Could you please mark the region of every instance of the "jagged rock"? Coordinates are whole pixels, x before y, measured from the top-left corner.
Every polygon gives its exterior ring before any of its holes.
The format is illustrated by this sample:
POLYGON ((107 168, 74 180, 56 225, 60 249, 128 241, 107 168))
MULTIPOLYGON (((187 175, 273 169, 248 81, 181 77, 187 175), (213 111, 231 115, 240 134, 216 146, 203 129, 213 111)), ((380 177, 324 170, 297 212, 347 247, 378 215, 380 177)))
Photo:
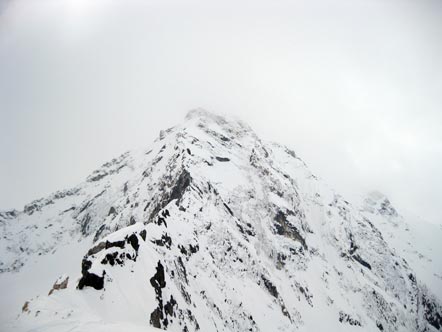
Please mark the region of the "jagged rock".
POLYGON ((176 199, 178 205, 181 198, 184 193, 189 186, 191 182, 192 178, 187 170, 183 169, 176 180, 171 186, 171 191, 164 193, 160 200, 152 211, 150 215, 149 220, 153 220, 157 216, 158 212, 168 205, 171 201, 176 199))
POLYGON ((165 288, 166 285, 164 272, 164 268, 160 261, 158 262, 155 275, 150 279, 150 283, 154 289, 156 294, 156 299, 158 303, 158 307, 151 313, 150 320, 150 324, 155 327, 161 328, 161 323, 164 318, 163 311, 164 310, 162 294, 162 288, 165 288))
POLYGON ((104 274, 105 272, 103 270, 103 274, 101 277, 96 275, 96 274, 88 272, 92 265, 91 261, 87 260, 88 259, 83 259, 82 264, 82 276, 78 284, 78 287, 80 290, 87 286, 89 287, 93 287, 94 289, 99 290, 103 289, 104 285, 104 274))
POLYGON ((226 162, 230 161, 230 159, 226 157, 218 157, 217 155, 216 160, 217 160, 221 162, 226 162))
POLYGON ((261 276, 262 279, 266 288, 273 297, 278 298, 279 293, 278 293, 277 289, 270 280, 269 280, 263 276, 261 276))
POLYGON ((87 286, 89 287, 93 287, 94 289, 99 290, 103 289, 104 285, 104 275, 100 277, 93 273, 86 272, 82 277, 79 282, 78 287, 80 290, 87 286))
POLYGON ((341 311, 340 313, 339 311, 339 322, 344 323, 348 323, 349 325, 356 326, 362 326, 360 321, 355 318, 352 317, 348 314, 341 311))
POLYGON ((164 246, 169 249, 170 249, 171 245, 172 245, 172 241, 171 237, 166 234, 163 234, 161 237, 161 239, 153 240, 152 243, 154 243, 159 246, 164 246))
POLYGON ((281 235, 286 236, 294 240, 299 241, 304 248, 305 249, 307 249, 307 245, 305 240, 300 234, 297 228, 288 221, 285 213, 279 210, 275 218, 275 222, 274 226, 278 235, 281 235))
POLYGON ((67 276, 63 276, 56 280, 52 288, 49 292, 48 295, 51 295, 54 291, 55 290, 66 289, 68 284, 69 277, 67 276))
POLYGON ((352 257, 359 263, 363 266, 371 270, 371 265, 364 260, 358 255, 353 255, 352 257))
POLYGON ((140 235, 144 242, 146 240, 146 236, 147 234, 146 230, 142 230, 140 233, 140 235))
POLYGON ((109 209, 108 216, 113 215, 115 215, 117 213, 115 208, 113 206, 109 209))
POLYGON ((164 269, 164 268, 160 261, 159 260, 156 268, 156 272, 154 276, 150 279, 150 282, 152 286, 155 290, 157 294, 161 294, 161 288, 164 288, 166 284, 165 282, 164 269))
POLYGON ((106 242, 101 242, 99 243, 88 251, 87 255, 90 256, 96 254, 102 250, 107 248, 106 242))
POLYGON ((23 306, 22 308, 22 312, 25 313, 25 312, 28 313, 30 312, 29 307, 29 301, 26 301, 23 306))
POLYGON ((137 253, 139 248, 138 237, 134 234, 133 234, 128 237, 127 242, 131 244, 131 245, 137 253))

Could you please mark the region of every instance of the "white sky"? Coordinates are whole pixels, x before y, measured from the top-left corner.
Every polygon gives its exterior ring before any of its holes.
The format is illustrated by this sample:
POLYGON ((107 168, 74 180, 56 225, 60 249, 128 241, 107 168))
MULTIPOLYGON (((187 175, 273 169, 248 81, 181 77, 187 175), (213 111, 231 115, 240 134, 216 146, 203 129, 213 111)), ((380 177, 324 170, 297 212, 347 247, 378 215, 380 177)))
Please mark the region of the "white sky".
POLYGON ((202 107, 216 113, 233 114, 247 122, 265 139, 277 141, 291 147, 308 163, 312 170, 348 197, 374 189, 385 192, 399 209, 407 209, 435 223, 442 223, 442 0, 338 0, 272 1, 86 0, 0 0, 0 209, 21 208, 26 203, 56 190, 76 185, 101 164, 129 149, 150 145, 160 130, 180 122, 189 108, 202 107))

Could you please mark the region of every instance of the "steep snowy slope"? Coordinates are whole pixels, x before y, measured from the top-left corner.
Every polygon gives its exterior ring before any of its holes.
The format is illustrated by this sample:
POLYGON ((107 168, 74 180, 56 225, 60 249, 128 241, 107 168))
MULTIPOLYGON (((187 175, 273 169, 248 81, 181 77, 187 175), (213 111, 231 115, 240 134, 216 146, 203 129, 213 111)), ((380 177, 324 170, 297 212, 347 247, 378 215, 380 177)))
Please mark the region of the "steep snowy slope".
POLYGON ((398 245, 380 232, 373 220, 382 219, 375 210, 355 208, 313 175, 295 153, 278 144, 262 142, 246 124, 228 120, 197 109, 189 113, 182 124, 164 131, 149 149, 125 154, 104 165, 77 187, 29 204, 22 212, 13 211, 0 214, 0 225, 2 229, 0 289, 13 300, 2 300, 2 307, 10 314, 4 314, 2 330, 65 331, 95 330, 94 326, 151 326, 174 331, 377 331, 429 331, 442 329, 442 309, 434 284, 427 290, 425 277, 413 270, 416 266, 404 260, 398 245), (21 302, 11 316, 6 303, 21 302), (57 278, 51 294, 47 295, 57 278))
POLYGON ((372 192, 363 201, 361 212, 375 224, 382 234, 390 246, 396 250, 397 254, 404 258, 415 272, 418 278, 424 282, 439 299, 442 299, 442 261, 441 257, 442 251, 442 226, 428 223, 414 216, 408 214, 404 217, 404 213, 399 214, 385 195, 378 192, 372 192))

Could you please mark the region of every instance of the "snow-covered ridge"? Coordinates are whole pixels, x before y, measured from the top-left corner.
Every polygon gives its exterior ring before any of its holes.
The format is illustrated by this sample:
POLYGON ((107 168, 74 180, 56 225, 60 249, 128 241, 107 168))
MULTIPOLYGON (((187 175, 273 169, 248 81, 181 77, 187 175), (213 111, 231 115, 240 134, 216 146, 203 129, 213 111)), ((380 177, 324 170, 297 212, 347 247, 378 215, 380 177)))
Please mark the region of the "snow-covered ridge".
MULTIPOLYGON (((32 272, 34 279, 43 280, 41 267, 51 263, 56 267, 47 281, 47 290, 39 293, 28 284, 29 291, 15 297, 21 306, 27 301, 26 307, 16 320, 5 322, 5 329, 26 330, 31 326, 37 331, 78 329, 98 321, 103 326, 150 326, 173 331, 291 331, 295 330, 428 331, 442 329, 442 309, 438 289, 442 289, 442 279, 428 276, 428 268, 436 275, 442 274, 438 264, 417 265, 412 254, 400 247, 401 241, 388 227, 402 227, 405 222, 386 197, 379 194, 370 195, 361 207, 354 207, 310 172, 305 164, 294 152, 279 144, 263 142, 247 124, 195 109, 187 115, 183 123, 163 131, 149 148, 126 153, 99 168, 77 187, 29 204, 24 210, 0 214, 0 226, 4 235, 0 247, 0 281, 5 280, 4 285, 14 285, 12 275, 23 276, 32 272), (46 295, 61 274, 69 277, 67 286, 46 295)), ((438 253, 429 251, 426 255, 435 261, 438 253)))

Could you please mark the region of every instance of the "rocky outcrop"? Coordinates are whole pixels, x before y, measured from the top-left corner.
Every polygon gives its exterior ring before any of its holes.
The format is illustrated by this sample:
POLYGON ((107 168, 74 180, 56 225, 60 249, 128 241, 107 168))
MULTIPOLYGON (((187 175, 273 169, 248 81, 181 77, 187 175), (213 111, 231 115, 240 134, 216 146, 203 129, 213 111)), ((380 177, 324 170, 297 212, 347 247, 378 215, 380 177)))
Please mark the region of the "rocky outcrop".
POLYGON ((48 295, 51 295, 55 290, 59 290, 66 289, 68 285, 69 276, 62 276, 56 280, 52 288, 49 292, 48 295))
POLYGON ((104 279, 105 271, 103 271, 101 276, 97 275, 94 273, 90 273, 89 270, 92 266, 92 262, 84 258, 82 262, 82 276, 78 284, 78 289, 82 289, 85 287, 91 287, 97 290, 99 290, 103 289, 104 285, 104 279))

